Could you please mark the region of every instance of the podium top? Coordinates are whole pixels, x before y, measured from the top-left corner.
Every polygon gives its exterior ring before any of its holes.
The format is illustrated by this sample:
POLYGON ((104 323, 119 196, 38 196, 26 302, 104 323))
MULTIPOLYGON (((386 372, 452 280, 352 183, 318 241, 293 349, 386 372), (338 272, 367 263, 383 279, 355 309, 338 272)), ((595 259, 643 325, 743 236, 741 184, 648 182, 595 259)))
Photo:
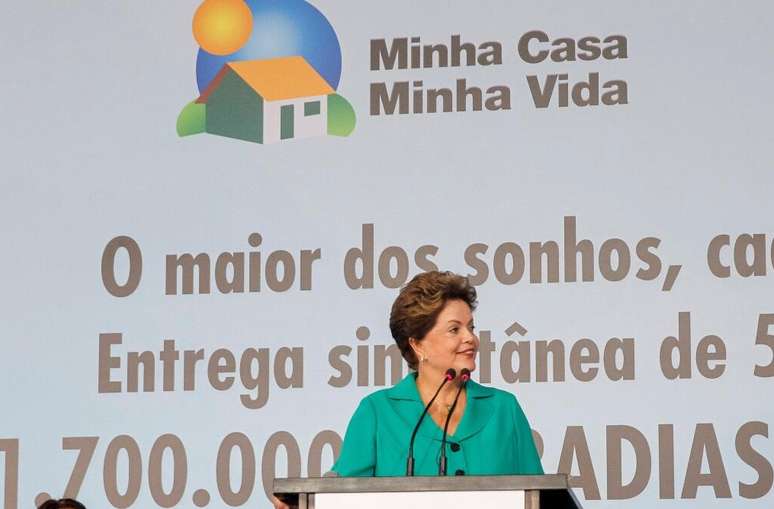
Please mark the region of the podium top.
POLYGON ((429 476, 399 477, 334 477, 312 478, 276 478, 273 485, 274 493, 290 494, 295 493, 335 493, 380 492, 431 491, 488 491, 511 490, 570 490, 567 476, 562 474, 550 475, 513 475, 491 476, 429 476))
POLYGON ((519 490, 540 492, 542 508, 544 502, 551 502, 545 507, 568 508, 581 508, 570 486, 568 476, 563 474, 545 475, 462 476, 371 477, 275 478, 273 486, 273 493, 283 500, 297 501, 300 494, 335 493, 374 493, 440 491, 514 491, 519 490))

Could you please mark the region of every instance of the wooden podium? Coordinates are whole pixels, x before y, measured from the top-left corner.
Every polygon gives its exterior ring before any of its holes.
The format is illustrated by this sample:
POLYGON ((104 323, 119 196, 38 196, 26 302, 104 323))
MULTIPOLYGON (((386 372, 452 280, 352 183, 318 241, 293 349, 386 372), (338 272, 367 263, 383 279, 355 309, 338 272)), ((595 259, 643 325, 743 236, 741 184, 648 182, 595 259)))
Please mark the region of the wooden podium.
POLYGON ((567 475, 556 474, 552 475, 522 476, 457 476, 435 477, 349 477, 295 478, 275 479, 272 491, 276 496, 287 503, 300 509, 394 509, 450 509, 458 507, 473 508, 483 507, 517 509, 581 509, 580 505, 569 485, 567 475))

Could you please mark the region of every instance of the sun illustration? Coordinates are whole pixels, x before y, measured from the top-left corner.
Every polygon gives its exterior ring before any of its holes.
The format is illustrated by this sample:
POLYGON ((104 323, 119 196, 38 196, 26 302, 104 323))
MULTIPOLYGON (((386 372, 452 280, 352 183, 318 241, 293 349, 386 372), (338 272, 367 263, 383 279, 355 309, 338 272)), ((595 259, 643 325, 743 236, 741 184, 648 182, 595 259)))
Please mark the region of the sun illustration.
POLYGON ((205 0, 196 10, 193 20, 193 34, 202 49, 213 55, 228 55, 242 48, 249 38, 253 27, 253 19, 251 10, 244 0, 205 0))

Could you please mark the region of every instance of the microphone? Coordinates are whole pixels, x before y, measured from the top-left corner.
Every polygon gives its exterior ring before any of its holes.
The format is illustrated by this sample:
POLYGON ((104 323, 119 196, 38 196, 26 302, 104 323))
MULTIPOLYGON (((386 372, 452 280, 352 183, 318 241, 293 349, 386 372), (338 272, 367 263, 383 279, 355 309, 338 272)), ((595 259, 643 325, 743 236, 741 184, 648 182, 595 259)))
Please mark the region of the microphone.
POLYGON ((460 374, 461 382, 447 416, 444 427, 442 441, 441 452, 439 464, 439 476, 445 476, 447 473, 447 461, 446 452, 447 434, 449 423, 457 404, 460 395, 463 388, 470 377, 470 372, 467 368, 463 368, 460 374))
POLYGON ((406 472, 406 476, 414 476, 414 466, 413 447, 416 435, 421 423, 425 417, 430 407, 446 383, 456 378, 456 372, 453 368, 449 368, 445 373, 444 378, 442 382, 431 399, 427 404, 423 412, 415 426, 412 433, 409 445, 406 472))

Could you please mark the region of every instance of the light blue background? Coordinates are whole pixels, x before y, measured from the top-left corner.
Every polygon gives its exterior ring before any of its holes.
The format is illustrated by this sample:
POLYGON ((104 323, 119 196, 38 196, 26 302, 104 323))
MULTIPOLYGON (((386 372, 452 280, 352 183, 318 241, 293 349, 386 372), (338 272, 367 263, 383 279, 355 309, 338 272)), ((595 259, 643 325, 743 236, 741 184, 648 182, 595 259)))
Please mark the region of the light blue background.
MULTIPOLYGON (((477 324, 502 344, 505 329, 516 319, 537 339, 590 337, 600 344, 611 336, 634 336, 637 343, 637 381, 506 385, 496 374, 493 385, 514 390, 546 444, 544 467, 555 472, 565 426, 585 426, 603 499, 605 492, 605 424, 629 424, 643 431, 650 443, 655 463, 647 490, 634 501, 586 502, 585 507, 770 507, 772 496, 751 502, 738 497, 738 482, 753 483, 755 474, 734 451, 734 433, 748 420, 774 421, 769 380, 752 377, 753 365, 770 361, 765 347, 754 348, 757 314, 774 312, 771 260, 767 277, 715 279, 706 268, 706 245, 716 234, 767 233, 769 245, 774 237, 771 155, 772 8, 768 2, 746 2, 743 7, 717 3, 567 2, 314 2, 336 29, 342 46, 343 72, 338 91, 354 105, 359 123, 350 138, 322 138, 263 146, 212 136, 176 137, 177 112, 196 94, 191 18, 198 2, 6 2, 0 5, 0 39, 5 50, 4 78, 0 82, 1 196, 3 290, 0 294, 0 436, 22 440, 20 508, 43 489, 55 494, 64 488, 75 454, 61 452, 61 437, 95 435, 102 438, 80 496, 92 507, 106 506, 100 468, 109 439, 125 432, 139 439, 145 460, 155 437, 173 431, 184 440, 190 458, 186 507, 194 488, 206 487, 217 500, 213 468, 218 443, 229 432, 242 431, 252 439, 259 461, 263 444, 274 431, 289 430, 300 442, 305 474, 308 443, 322 428, 343 431, 357 400, 373 388, 329 388, 327 353, 336 344, 355 346, 354 329, 364 324, 373 331, 368 344, 388 343, 387 313, 396 290, 350 291, 343 282, 342 263, 346 250, 359 244, 361 223, 375 223, 377 249, 396 244, 410 250, 427 243, 441 247, 436 259, 443 268, 465 272, 462 253, 467 244, 561 240, 563 216, 577 215, 579 237, 592 239, 597 249, 606 238, 621 237, 632 246, 642 237, 659 236, 661 261, 685 265, 672 292, 638 280, 567 284, 502 286, 491 280, 481 287, 477 324), (101 332, 123 332, 125 351, 160 350, 164 338, 175 338, 179 348, 228 348, 304 346, 306 386, 301 390, 271 390, 269 404, 258 411, 242 408, 236 391, 212 391, 200 370, 197 392, 97 395, 97 338, 101 332), (250 232, 263 234, 262 252, 322 248, 310 292, 165 297, 164 254, 247 250, 250 232), (423 79, 426 87, 452 85, 460 76, 479 86, 511 85, 512 111, 369 117, 370 82, 423 79), (696 501, 658 501, 657 425, 675 424, 676 492, 680 493, 695 423, 715 424, 734 499, 718 500, 704 487, 696 501), (471 42, 500 41, 505 45, 503 66, 369 72, 369 39, 420 35, 425 43, 447 42, 454 32, 471 42), (717 380, 666 381, 658 369, 658 344, 664 336, 677 333, 677 312, 692 310, 694 341, 711 332, 725 338, 729 358, 726 374, 717 380), (535 110, 523 76, 565 71, 579 80, 592 71, 629 82, 629 106, 535 110), (516 56, 517 38, 530 29, 542 29, 552 37, 621 34, 628 37, 628 60, 528 65, 516 56), (143 279, 138 291, 123 300, 108 295, 100 281, 100 256, 109 239, 124 234, 136 239, 143 251, 143 279)), ((771 462, 774 455, 772 440, 758 438, 753 444, 771 462)), ((144 472, 142 493, 134 507, 153 507, 144 472)), ((251 506, 266 505, 258 479, 251 506)))

